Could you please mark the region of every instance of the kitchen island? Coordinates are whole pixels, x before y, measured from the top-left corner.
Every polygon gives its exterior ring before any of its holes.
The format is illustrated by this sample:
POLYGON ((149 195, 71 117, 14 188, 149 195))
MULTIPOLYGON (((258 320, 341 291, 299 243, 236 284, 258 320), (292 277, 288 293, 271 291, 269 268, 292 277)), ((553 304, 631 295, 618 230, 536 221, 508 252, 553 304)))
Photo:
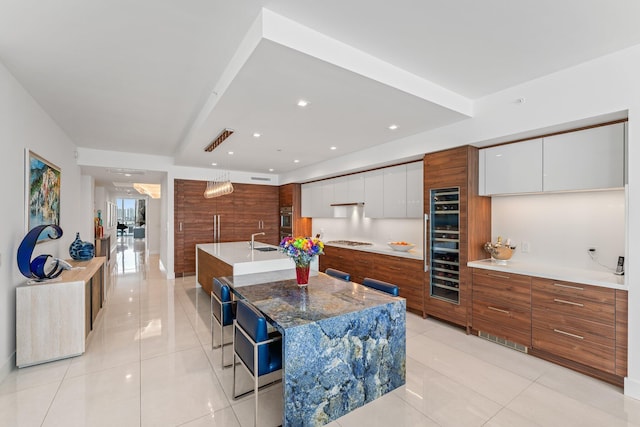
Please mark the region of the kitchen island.
POLYGON ((308 288, 299 288, 289 271, 223 277, 220 279, 230 285, 236 298, 246 299, 259 309, 283 336, 283 426, 318 426, 328 423, 406 383, 406 323, 404 298, 393 297, 352 282, 346 282, 321 273, 310 276, 308 288))
MULTIPOLYGON (((295 264, 289 257, 279 251, 279 247, 259 242, 255 242, 255 246, 252 250, 248 241, 235 242, 200 244, 196 245, 196 276, 198 284, 210 295, 214 277, 231 276, 239 276, 249 274, 285 270, 294 271, 295 264)), ((317 256, 311 264, 311 271, 318 271, 318 261, 317 256)))

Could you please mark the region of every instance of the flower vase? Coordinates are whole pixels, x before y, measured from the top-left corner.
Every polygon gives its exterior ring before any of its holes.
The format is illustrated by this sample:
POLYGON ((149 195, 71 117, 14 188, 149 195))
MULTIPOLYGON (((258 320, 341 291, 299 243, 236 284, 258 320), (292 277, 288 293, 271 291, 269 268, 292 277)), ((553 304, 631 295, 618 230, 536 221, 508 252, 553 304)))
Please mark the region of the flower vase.
POLYGON ((310 267, 309 264, 305 264, 307 265, 296 265, 296 277, 297 283, 299 287, 306 287, 308 283, 309 275, 309 271, 310 267))

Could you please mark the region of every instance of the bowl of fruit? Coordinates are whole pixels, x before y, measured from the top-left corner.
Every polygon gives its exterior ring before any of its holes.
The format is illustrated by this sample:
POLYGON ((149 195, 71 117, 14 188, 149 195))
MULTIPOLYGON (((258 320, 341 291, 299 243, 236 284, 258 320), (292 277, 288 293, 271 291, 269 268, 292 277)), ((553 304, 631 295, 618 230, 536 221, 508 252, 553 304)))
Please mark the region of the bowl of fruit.
POLYGON ((410 243, 403 241, 395 241, 391 242, 388 242, 388 246, 392 248, 393 250, 397 251, 406 252, 410 250, 415 247, 415 244, 410 243))

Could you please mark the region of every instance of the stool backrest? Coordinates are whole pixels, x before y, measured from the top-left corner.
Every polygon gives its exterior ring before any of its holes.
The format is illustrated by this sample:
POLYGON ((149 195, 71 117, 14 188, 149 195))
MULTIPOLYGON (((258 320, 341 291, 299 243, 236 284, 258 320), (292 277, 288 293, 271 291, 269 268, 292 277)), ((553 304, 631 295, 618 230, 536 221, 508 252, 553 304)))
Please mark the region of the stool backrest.
POLYGON ((331 268, 326 268, 325 273, 331 276, 342 280, 349 281, 351 280, 350 275, 350 274, 343 271, 331 268))
POLYGON ((262 313, 252 305, 242 300, 238 300, 237 304, 236 321, 238 327, 245 331, 249 338, 239 331, 234 329, 234 349, 236 353, 243 361, 253 374, 259 376, 274 370, 274 362, 282 363, 279 358, 282 353, 277 350, 281 347, 279 342, 273 343, 277 345, 262 345, 258 347, 258 373, 253 372, 254 360, 254 346, 270 339, 269 338, 266 319, 262 313))
POLYGON ((234 319, 233 308, 230 289, 228 285, 224 284, 216 278, 213 279, 212 294, 212 301, 213 313, 219 323, 225 326, 231 325, 234 319), (223 318, 219 318, 221 312, 223 318))
POLYGON ((394 296, 399 296, 399 290, 398 286, 393 284, 375 279, 369 278, 364 278, 363 285, 368 287, 382 291, 390 294, 394 296))

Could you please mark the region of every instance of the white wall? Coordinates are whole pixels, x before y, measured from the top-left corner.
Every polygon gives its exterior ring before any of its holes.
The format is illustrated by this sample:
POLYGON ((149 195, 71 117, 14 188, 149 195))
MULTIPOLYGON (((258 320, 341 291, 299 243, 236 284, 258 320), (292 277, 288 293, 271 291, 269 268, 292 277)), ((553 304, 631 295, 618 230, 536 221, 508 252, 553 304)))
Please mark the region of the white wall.
POLYGON ((368 242, 383 245, 390 241, 406 241, 416 244, 416 251, 421 253, 423 242, 423 221, 419 219, 376 219, 363 217, 364 207, 350 207, 348 218, 314 218, 312 225, 312 235, 320 234, 323 241, 334 240, 351 240, 368 242))
POLYGON ((13 77, 0 62, 0 140, 2 155, 0 159, 0 178, 4 184, 0 186, 0 195, 2 202, 2 226, 0 230, 0 311, 0 381, 15 365, 15 287, 26 281, 17 268, 16 257, 17 249, 26 232, 25 189, 25 166, 24 157, 25 149, 29 149, 61 168, 61 227, 64 233, 61 239, 40 244, 36 247, 35 254, 45 253, 68 259, 68 248, 78 231, 85 239, 92 235, 92 223, 85 224, 90 201, 78 196, 86 193, 87 182, 83 182, 74 154, 76 148, 72 142, 13 77))
POLYGON ((598 262, 615 270, 618 256, 625 256, 625 190, 607 191, 492 197, 492 240, 496 241, 497 237, 510 238, 517 248, 511 260, 561 266, 571 268, 602 271, 609 271, 592 260, 587 251, 589 247, 597 248, 598 262), (524 242, 528 242, 530 251, 526 253, 522 252, 524 242))

